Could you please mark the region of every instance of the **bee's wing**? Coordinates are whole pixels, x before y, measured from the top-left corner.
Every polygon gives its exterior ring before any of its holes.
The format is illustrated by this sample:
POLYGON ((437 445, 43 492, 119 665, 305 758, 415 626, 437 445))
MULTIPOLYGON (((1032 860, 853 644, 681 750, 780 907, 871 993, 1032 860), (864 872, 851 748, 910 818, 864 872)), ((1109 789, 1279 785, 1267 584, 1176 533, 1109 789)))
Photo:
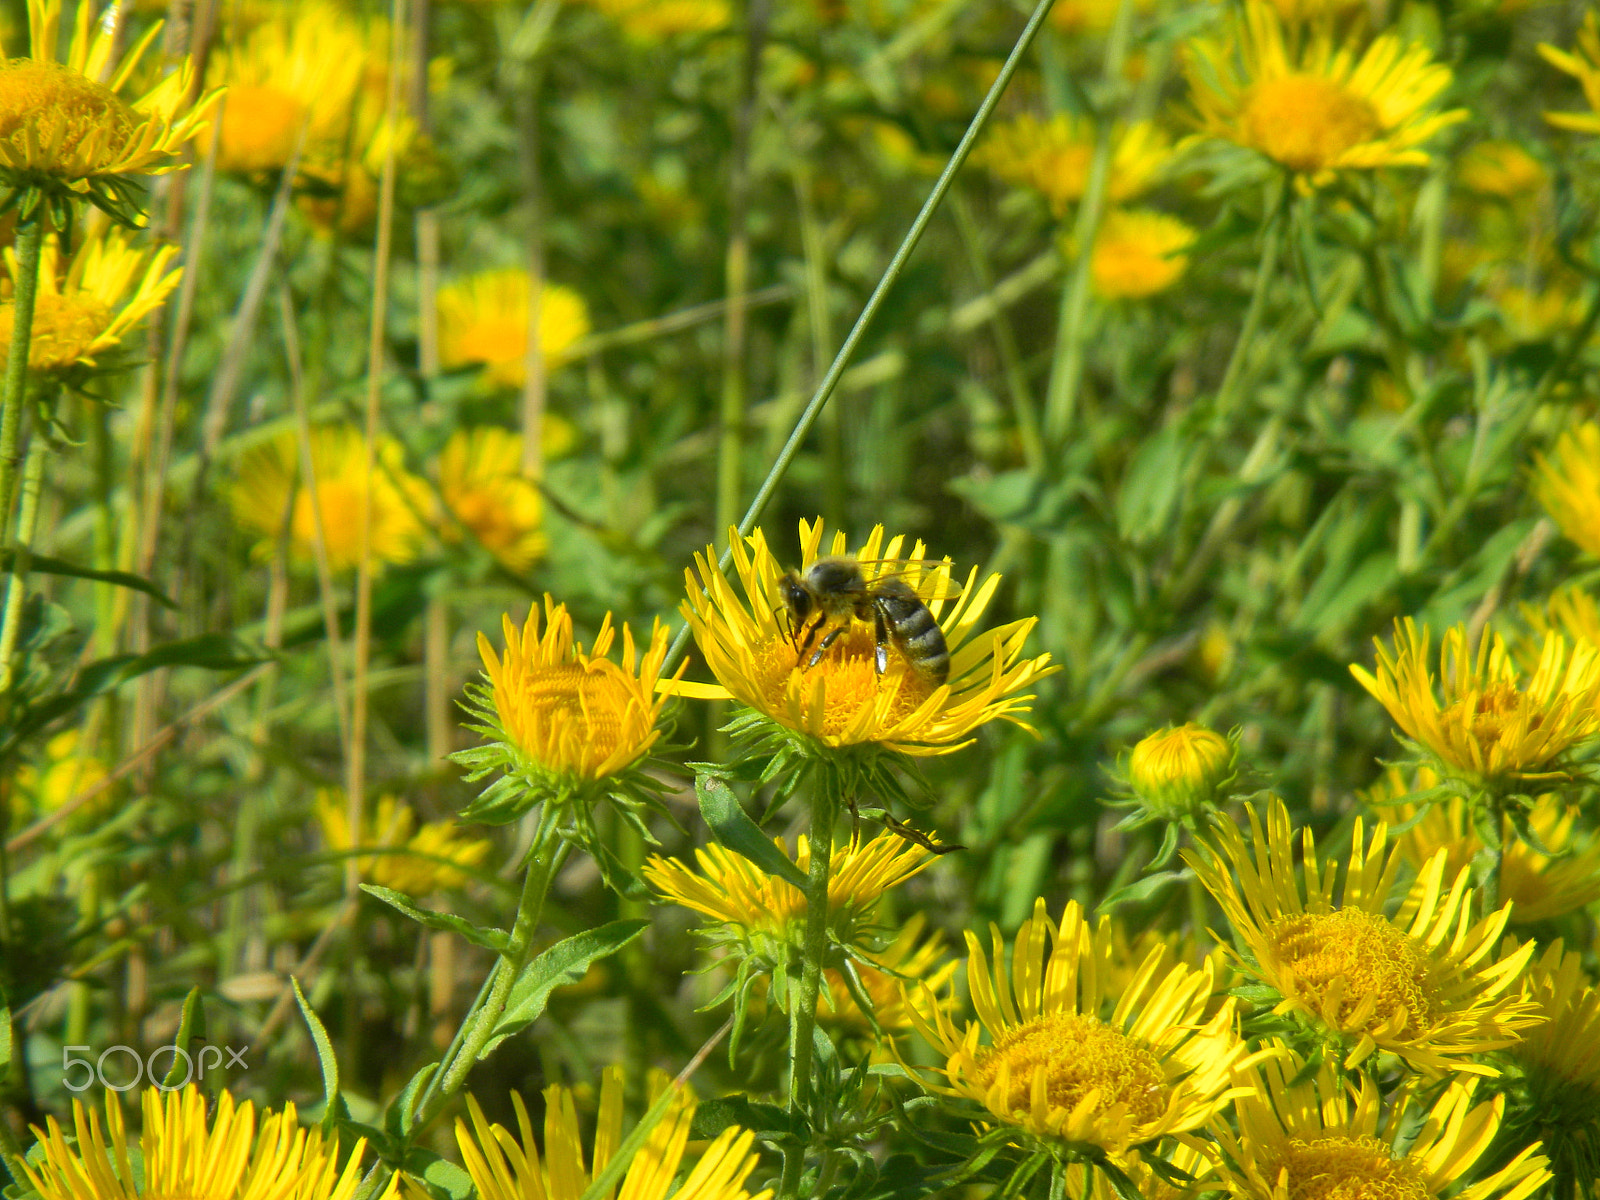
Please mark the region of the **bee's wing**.
POLYGON ((869 584, 894 579, 903 580, 920 593, 931 593, 932 600, 947 601, 959 598, 963 590, 953 577, 953 565, 949 559, 877 559, 860 561, 860 565, 869 584))

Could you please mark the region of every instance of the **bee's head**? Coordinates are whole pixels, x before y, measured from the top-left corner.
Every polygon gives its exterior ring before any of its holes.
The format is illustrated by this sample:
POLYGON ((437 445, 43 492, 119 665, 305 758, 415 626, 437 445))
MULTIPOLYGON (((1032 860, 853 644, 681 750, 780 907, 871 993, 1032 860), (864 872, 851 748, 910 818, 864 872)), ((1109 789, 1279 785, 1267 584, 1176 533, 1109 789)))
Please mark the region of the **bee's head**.
POLYGON ((815 601, 813 594, 796 571, 791 570, 784 573, 777 581, 778 591, 787 612, 792 622, 797 625, 812 613, 815 601))
POLYGON ((837 595, 862 591, 865 585, 859 563, 855 558, 830 556, 816 559, 806 571, 805 582, 814 592, 822 596, 837 595))

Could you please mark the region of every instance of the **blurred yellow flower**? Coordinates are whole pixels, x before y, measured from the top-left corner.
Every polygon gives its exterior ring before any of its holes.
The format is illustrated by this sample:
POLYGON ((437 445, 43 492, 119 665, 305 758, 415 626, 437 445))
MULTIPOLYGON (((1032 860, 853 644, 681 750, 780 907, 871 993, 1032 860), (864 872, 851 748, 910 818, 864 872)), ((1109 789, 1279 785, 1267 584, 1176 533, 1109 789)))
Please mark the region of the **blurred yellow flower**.
POLYGON ((357 91, 368 62, 369 34, 361 23, 327 0, 308 0, 300 5, 279 7, 271 17, 220 50, 213 70, 228 86, 217 147, 217 169, 245 175, 281 171, 301 142, 301 167, 310 167, 321 160, 340 160, 355 117, 357 91))
MULTIPOLYGON (((37 374, 62 374, 78 366, 94 367, 96 356, 114 348, 137 323, 162 304, 181 278, 182 268, 168 269, 178 249, 168 245, 150 250, 133 248, 131 234, 112 225, 99 229, 76 251, 62 276, 58 238, 51 234, 44 239, 29 349, 29 369, 37 374)), ((14 322, 14 302, 9 298, 0 301, 0 361, 9 354, 14 322)), ((14 249, 8 247, 4 255, 11 278, 16 279, 18 268, 14 249)))
MULTIPOLYGON (((1047 18, 1054 27, 1068 35, 1103 34, 1111 29, 1123 0, 1056 0, 1047 18)), ((1149 13, 1154 7, 1154 0, 1126 0, 1135 13, 1149 13)))
POLYGON ((374 811, 365 812, 361 838, 351 838, 346 796, 336 789, 318 789, 314 811, 328 850, 337 852, 380 847, 376 853, 358 857, 363 880, 417 897, 425 897, 437 890, 462 887, 493 849, 490 840, 466 837, 454 821, 425 822, 418 828, 414 811, 391 796, 381 796, 374 811))
POLYGON ((1284 22, 1290 25, 1341 18, 1346 16, 1364 14, 1368 8, 1367 0, 1270 0, 1284 22))
POLYGON ((682 34, 705 34, 725 29, 730 23, 731 11, 727 0, 585 0, 594 8, 619 25, 629 38, 644 43, 653 43, 682 34))
POLYGON ((1496 1070, 1473 1057, 1511 1045, 1537 1019, 1515 990, 1532 948, 1502 955, 1495 953, 1509 916, 1509 905, 1473 924, 1474 890, 1466 886, 1467 870, 1447 881, 1443 852, 1429 860, 1403 895, 1396 886, 1402 855, 1397 847, 1384 856, 1388 828, 1380 823, 1368 844, 1362 819, 1357 816, 1339 905, 1332 900, 1337 864, 1318 860, 1309 829, 1296 838, 1283 800, 1270 799, 1265 829, 1254 805, 1248 808, 1253 852, 1232 822, 1213 826, 1214 843, 1182 855, 1224 910, 1234 934, 1253 956, 1253 973, 1279 993, 1278 1014, 1301 1013, 1347 1041, 1344 1065, 1352 1069, 1377 1051, 1392 1053, 1429 1077, 1453 1071, 1492 1075, 1496 1070), (1304 844, 1304 896, 1295 874, 1293 840, 1304 844))
POLYGON ((1431 114, 1428 107, 1451 82, 1450 68, 1432 61, 1429 51, 1421 45, 1405 46, 1395 34, 1379 35, 1359 55, 1355 42, 1335 43, 1326 27, 1311 31, 1298 51, 1292 53, 1280 15, 1264 0, 1246 0, 1242 18, 1233 18, 1225 35, 1195 41, 1185 64, 1202 133, 1256 150, 1316 186, 1330 181, 1337 170, 1424 164, 1430 160, 1421 145, 1444 127, 1466 118, 1464 109, 1431 114))
MULTIPOLYGON (((69 729, 54 735, 44 746, 45 760, 41 768, 29 763, 20 764, 15 771, 15 787, 20 794, 31 799, 35 809, 40 812, 54 812, 82 792, 104 780, 108 773, 104 763, 94 756, 80 752, 81 731, 69 729)), ((89 812, 103 813, 114 793, 108 789, 89 805, 89 812)))
MULTIPOLYGON (((1032 696, 1017 694, 1051 670, 1048 654, 1024 659, 1021 648, 1037 619, 1028 618, 979 634, 976 628, 1000 581, 994 574, 977 588, 975 568, 955 602, 949 563, 926 565, 921 541, 910 549, 910 570, 901 576, 938 624, 950 656, 947 680, 938 684, 914 667, 896 645, 879 673, 875 627, 871 620, 852 620, 813 665, 799 650, 779 583, 785 575, 758 528, 748 539, 733 538, 733 560, 742 598, 722 571, 712 550, 696 555, 696 570, 685 572, 688 597, 682 608, 703 655, 727 694, 779 724, 831 747, 874 743, 911 755, 945 755, 969 743, 978 726, 999 718, 1019 724, 1032 696)), ((886 541, 879 525, 855 554, 869 585, 883 565, 900 559, 906 543, 902 535, 886 541)), ((820 557, 824 531, 822 521, 801 521, 802 574, 820 557)), ((830 556, 847 558, 844 534, 834 533, 830 556)), ((722 694, 720 689, 696 688, 694 695, 722 694)))
POLYGON ((185 109, 183 105, 194 75, 187 57, 145 94, 131 101, 120 95, 161 28, 157 23, 114 65, 117 37, 115 21, 99 20, 90 3, 79 4, 65 62, 57 62, 61 0, 29 0, 30 57, 12 57, 0 46, 0 185, 15 189, 43 187, 88 195, 95 183, 119 176, 160 174, 180 169, 183 146, 201 130, 220 93, 213 91, 185 109))
POLYGON ((1270 1059, 1241 1077, 1248 1089, 1234 1104, 1237 1127, 1218 1119, 1211 1128, 1222 1150, 1217 1172, 1229 1195, 1245 1200, 1273 1200, 1280 1197, 1337 1197, 1359 1200, 1524 1200, 1551 1178, 1538 1144, 1523 1147, 1510 1161, 1487 1175, 1478 1164, 1494 1141, 1505 1114, 1506 1099, 1502 1094, 1483 1104, 1471 1104, 1477 1080, 1450 1082, 1425 1112, 1416 1092, 1400 1089, 1389 1104, 1370 1075, 1348 1080, 1327 1063, 1303 1080, 1304 1066, 1296 1057, 1270 1059))
POLYGON ((1487 787, 1501 787, 1560 776, 1564 752, 1600 733, 1600 646, 1585 642, 1571 644, 1556 632, 1545 635, 1536 669, 1523 685, 1501 634, 1487 630, 1480 636, 1476 654, 1469 651, 1465 626, 1456 626, 1445 633, 1440 655, 1442 701, 1434 686, 1428 630, 1409 618, 1397 622, 1393 652, 1377 640, 1377 675, 1353 664, 1350 672, 1382 703, 1407 736, 1434 754, 1445 772, 1487 787))
MULTIPOLYGON (((1093 124, 1088 119, 1059 113, 1046 121, 1028 113, 1007 121, 994 123, 973 158, 1007 182, 1029 187, 1046 196, 1058 214, 1083 197, 1096 141, 1093 124)), ((1107 187, 1107 199, 1120 203, 1134 199, 1154 186, 1174 155, 1170 142, 1154 124, 1145 120, 1113 131, 1114 144, 1107 187)))
POLYGON ((366 473, 366 446, 360 431, 348 425, 314 427, 310 434, 313 487, 307 485, 296 433, 292 429, 241 453, 228 497, 238 523, 263 537, 259 552, 268 553, 288 521, 289 555, 295 562, 313 563, 319 526, 330 566, 336 570, 357 566, 361 557, 361 513, 364 499, 370 495, 370 550, 373 563, 404 563, 414 558, 426 531, 418 513, 426 510, 429 499, 425 483, 405 471, 401 446, 392 439, 380 440, 373 474, 366 473))
POLYGON ((1186 251, 1196 239, 1196 231, 1178 218, 1152 210, 1116 210, 1106 213, 1096 237, 1090 261, 1090 276, 1095 293, 1105 300, 1142 299, 1167 290, 1183 276, 1189 261, 1186 251))
POLYGON ((1519 644, 1517 648, 1519 662, 1526 669, 1537 664, 1538 653, 1545 633, 1554 632, 1573 642, 1586 642, 1600 646, 1600 606, 1592 595, 1580 586, 1573 585, 1555 590, 1541 607, 1526 603, 1519 604, 1519 611, 1537 637, 1531 645, 1519 644))
POLYGON ((1584 133, 1600 133, 1600 17, 1592 10, 1586 14, 1583 26, 1579 32, 1576 53, 1564 51, 1547 43, 1539 45, 1538 52, 1553 66, 1578 80, 1591 107, 1590 113, 1544 112, 1545 119, 1557 127, 1584 133))
POLYGON ((1544 165, 1518 143, 1505 141, 1483 141, 1475 144, 1461 155, 1456 165, 1456 178, 1463 187, 1477 194, 1504 200, 1515 200, 1539 195, 1548 184, 1549 174, 1544 165))
MULTIPOLYGON (((580 1200, 623 1142, 623 1073, 620 1067, 608 1067, 603 1074, 597 1122, 588 1167, 573 1091, 558 1085, 544 1089, 543 1160, 527 1111, 519 1094, 510 1094, 519 1124, 517 1135, 487 1121, 475 1098, 468 1096, 469 1123, 457 1118, 454 1131, 464 1166, 473 1183, 476 1195, 487 1200, 580 1200)), ((626 1200, 705 1200, 771 1200, 771 1189, 750 1196, 743 1185, 758 1163, 753 1133, 728 1125, 705 1147, 676 1191, 672 1186, 682 1167, 696 1104, 684 1089, 649 1134, 623 1175, 618 1194, 626 1200)), ((425 1200, 427 1193, 412 1183, 407 1190, 417 1200, 425 1200)), ((652 1100, 659 1093, 666 1080, 652 1079, 652 1100)))
POLYGON ((1596 1180, 1594 1163, 1600 1150, 1600 1019, 1600 988, 1583 966, 1583 954, 1565 952, 1563 942, 1557 938, 1530 967, 1524 990, 1543 1019, 1509 1053, 1523 1073, 1513 1112, 1519 1121, 1520 1142, 1540 1136, 1558 1180, 1550 1194, 1559 1197, 1575 1197, 1596 1180))
MULTIPOLYGON (((55 1117, 47 1117, 46 1130, 33 1129, 40 1143, 23 1164, 30 1182, 44 1200, 167 1200, 353 1200, 362 1181, 361 1162, 367 1141, 358 1138, 341 1170, 338 1141, 326 1141, 317 1128, 302 1128, 292 1102, 280 1113, 264 1112, 258 1128, 252 1102, 237 1104, 226 1089, 215 1099, 215 1111, 194 1083, 180 1089, 146 1088, 142 1094, 143 1127, 131 1159, 142 1164, 138 1177, 129 1172, 130 1147, 117 1092, 105 1089, 106 1125, 76 1097, 72 1103, 75 1144, 69 1146, 55 1117)), ((374 1200, 394 1200, 399 1174, 395 1172, 374 1200)))
POLYGON ((1549 456, 1536 452, 1530 481, 1532 493, 1564 534, 1589 554, 1600 554, 1600 425, 1588 421, 1561 434, 1549 456))
MULTIPOLYGON (((530 279, 526 271, 514 268, 479 273, 440 287, 437 298, 440 364, 447 369, 485 363, 489 383, 508 388, 520 388, 525 381, 529 323, 530 279)), ((548 367, 558 367, 567 361, 566 352, 591 330, 587 310, 581 295, 561 285, 546 282, 541 291, 540 320, 540 346, 548 367)))
POLYGON ((668 697, 656 690, 668 644, 668 630, 657 622, 647 648, 641 653, 627 624, 622 625, 623 651, 620 666, 608 658, 616 633, 608 612, 589 650, 573 640, 573 624, 567 608, 545 595, 542 632, 539 604, 534 604, 522 629, 503 617, 504 657, 497 655, 486 636, 478 634, 478 647, 489 682, 488 694, 497 728, 482 730, 502 740, 519 755, 524 771, 591 782, 617 775, 644 757, 661 736, 657 723, 668 697))
MULTIPOLYGON (((1527 820, 1540 846, 1556 854, 1554 858, 1520 839, 1510 818, 1502 819, 1497 897, 1512 902, 1511 924, 1542 922, 1583 907, 1600 897, 1600 839, 1575 840, 1574 827, 1578 809, 1565 805, 1558 796, 1546 795, 1535 801, 1527 820)), ((1411 827, 1397 841, 1408 861, 1418 870, 1440 851, 1446 855, 1445 876, 1453 877, 1487 850, 1472 820, 1468 803, 1458 795, 1435 801, 1424 809, 1406 800, 1411 794, 1433 788, 1439 781, 1437 774, 1423 767, 1410 785, 1399 768, 1391 767, 1379 783, 1361 795, 1368 805, 1393 807, 1393 819, 1411 827)))
MULTIPOLYGON (((441 496, 454 519, 471 532, 486 549, 513 570, 524 571, 548 548, 543 529, 543 501, 536 483, 521 474, 522 435, 493 426, 459 430, 449 439, 438 460, 438 478, 441 496)), ((553 442, 571 429, 566 423, 546 420, 545 453, 549 454, 553 442)), ((446 521, 442 528, 447 537, 455 535, 451 522, 446 521)))
POLYGON ((1166 1137, 1186 1138, 1226 1107, 1233 1095, 1232 1074, 1251 1061, 1236 1030, 1235 1001, 1226 998, 1209 1016, 1214 990, 1210 965, 1196 969, 1172 962, 1169 946, 1153 949, 1126 990, 1114 993, 1105 985, 1113 941, 1108 917, 1091 927, 1074 901, 1068 904, 1059 923, 1050 919, 1041 898, 1014 940, 1010 962, 999 929, 991 926, 992 964, 977 936, 969 931, 967 982, 977 1019, 958 1026, 925 988, 913 996, 912 1025, 945 1061, 933 1079, 914 1071, 925 1087, 939 1094, 978 1101, 998 1120, 1040 1138, 1097 1147, 1117 1157, 1166 1137))

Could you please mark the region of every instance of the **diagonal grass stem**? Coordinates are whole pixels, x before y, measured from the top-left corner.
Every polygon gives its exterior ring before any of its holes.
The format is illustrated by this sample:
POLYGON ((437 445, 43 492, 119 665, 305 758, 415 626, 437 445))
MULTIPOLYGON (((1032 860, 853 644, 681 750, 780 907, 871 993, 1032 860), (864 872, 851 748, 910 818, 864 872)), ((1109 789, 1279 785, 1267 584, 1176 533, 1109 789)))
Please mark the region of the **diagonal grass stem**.
MULTIPOLYGON (((1038 0, 1029 20, 903 240, 857 318, 736 529, 740 537, 748 535, 783 480, 793 460, 851 360, 865 332, 899 278, 931 220, 1050 11, 1055 0, 1038 0)), ((686 652, 690 631, 686 623, 680 627, 669 650, 662 672, 671 673, 686 652)), ((731 545, 721 554, 720 567, 726 572, 732 561, 731 545)))

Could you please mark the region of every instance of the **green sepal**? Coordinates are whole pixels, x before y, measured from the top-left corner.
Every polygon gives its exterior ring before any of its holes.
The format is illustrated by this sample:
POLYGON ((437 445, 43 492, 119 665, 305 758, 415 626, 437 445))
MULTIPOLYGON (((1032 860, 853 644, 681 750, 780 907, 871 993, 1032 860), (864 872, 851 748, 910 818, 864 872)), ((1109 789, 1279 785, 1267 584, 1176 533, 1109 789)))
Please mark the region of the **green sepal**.
POLYGON ((412 898, 401 892, 382 886, 363 883, 359 885, 362 890, 389 905, 406 916, 430 929, 458 934, 472 944, 499 953, 504 952, 510 936, 497 928, 484 929, 454 914, 443 913, 421 907, 412 898))
POLYGON ((1137 903, 1150 900, 1177 884, 1192 877, 1192 871, 1185 869, 1177 871, 1164 871, 1149 875, 1117 889, 1106 897, 1095 910, 1097 914, 1107 913, 1117 906, 1128 903, 1137 903))
POLYGON ((431 1062, 419 1069, 388 1105, 384 1113, 384 1129, 394 1143, 402 1143, 408 1139, 411 1132, 416 1098, 441 1067, 439 1062, 431 1062))

